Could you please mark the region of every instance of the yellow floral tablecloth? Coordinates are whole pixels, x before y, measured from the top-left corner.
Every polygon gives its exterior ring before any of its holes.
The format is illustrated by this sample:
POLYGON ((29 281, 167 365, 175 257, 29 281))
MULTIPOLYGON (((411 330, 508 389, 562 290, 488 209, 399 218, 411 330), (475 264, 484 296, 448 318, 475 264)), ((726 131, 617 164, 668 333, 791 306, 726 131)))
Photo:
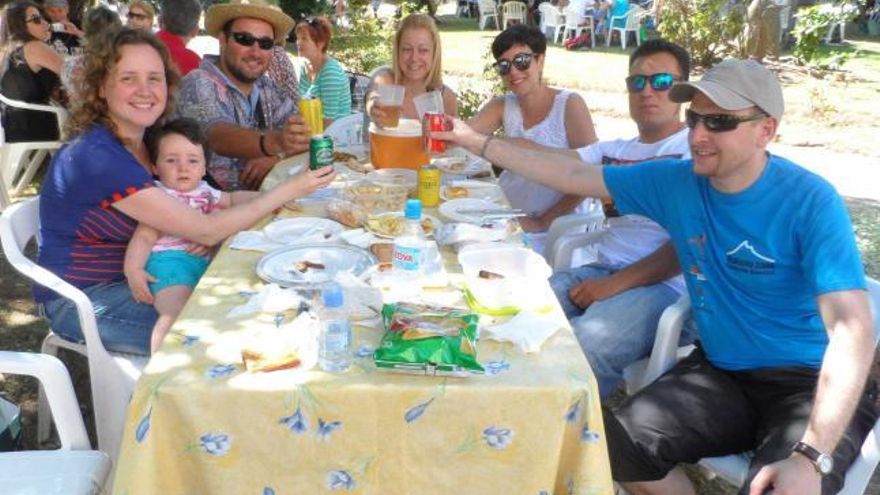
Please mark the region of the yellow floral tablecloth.
MULTIPOLYGON (((566 324, 545 343, 540 353, 526 355, 510 344, 484 340, 478 343, 478 357, 487 374, 463 379, 385 373, 374 368, 371 355, 381 336, 381 328, 355 326, 353 368, 345 374, 333 375, 316 370, 291 370, 262 374, 247 373, 241 364, 238 344, 245 335, 276 324, 274 314, 228 319, 226 313, 262 284, 253 271, 261 253, 231 250, 224 246, 205 274, 160 352, 154 355, 138 383, 130 405, 113 488, 113 494, 225 494, 246 495, 346 493, 377 494, 520 494, 529 495, 613 493, 596 382, 573 334, 566 324)), ((286 176, 286 166, 302 162, 301 155, 277 168, 266 182, 271 185, 286 176)), ((447 266, 456 282, 454 256, 446 253, 447 266)))

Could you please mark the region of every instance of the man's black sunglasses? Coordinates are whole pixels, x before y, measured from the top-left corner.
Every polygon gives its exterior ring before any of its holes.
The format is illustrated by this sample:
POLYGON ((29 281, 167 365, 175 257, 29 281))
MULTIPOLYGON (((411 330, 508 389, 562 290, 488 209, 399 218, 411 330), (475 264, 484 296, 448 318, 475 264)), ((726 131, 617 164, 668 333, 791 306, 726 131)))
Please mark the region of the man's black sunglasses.
POLYGON ((626 84, 629 92, 642 92, 649 82, 653 91, 665 91, 670 89, 675 81, 679 80, 679 77, 670 73, 658 73, 649 75, 633 75, 626 78, 626 84))
POLYGON ((242 46, 248 47, 252 47, 256 42, 260 49, 265 50, 270 50, 274 45, 274 39, 267 37, 258 38, 249 33, 237 32, 232 32, 231 34, 234 41, 242 46))
POLYGON ((511 60, 503 59, 499 59, 493 64, 498 74, 504 76, 510 73, 511 67, 515 67, 520 71, 525 71, 529 69, 534 53, 523 52, 515 55, 511 60))
POLYGON ((711 132, 726 132, 734 130, 742 123, 752 121, 759 120, 768 116, 764 112, 760 111, 752 115, 742 117, 728 114, 700 114, 688 109, 685 114, 686 119, 686 123, 689 128, 694 129, 699 122, 703 122, 707 130, 711 132))

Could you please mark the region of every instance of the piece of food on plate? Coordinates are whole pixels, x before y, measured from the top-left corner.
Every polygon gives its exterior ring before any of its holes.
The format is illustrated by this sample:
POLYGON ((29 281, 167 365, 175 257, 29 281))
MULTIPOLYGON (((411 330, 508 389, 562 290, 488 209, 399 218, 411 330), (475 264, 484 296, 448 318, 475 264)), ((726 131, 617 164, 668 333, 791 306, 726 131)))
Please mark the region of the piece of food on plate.
POLYGON ((367 225, 370 230, 381 235, 392 236, 396 236, 402 233, 405 227, 405 222, 404 218, 396 215, 381 215, 368 218, 367 225))
POLYGON ((432 235, 434 231, 435 227, 433 220, 430 218, 426 217, 421 220, 420 224, 423 231, 425 235, 432 235))
POLYGON ((260 350, 244 348, 240 351, 243 364, 246 370, 250 372, 267 372, 298 367, 301 363, 301 359, 295 350, 287 349, 282 349, 276 352, 271 352, 268 350, 260 350))
POLYGON ((445 194, 448 199, 466 198, 470 196, 470 192, 466 187, 454 186, 447 186, 445 190, 445 194))
POLYGON ((309 269, 318 270, 323 270, 327 267, 323 264, 306 260, 302 260, 294 263, 294 270, 298 271, 301 273, 306 273, 309 269))
POLYGON ((393 243, 384 242, 382 243, 377 243, 371 244, 369 249, 372 254, 376 257, 380 264, 380 272, 381 270, 381 264, 386 263, 391 263, 393 254, 393 243))
POLYGON ((479 278, 488 279, 501 279, 505 278, 503 275, 486 270, 481 270, 477 273, 479 278))
POLYGON ((333 151, 333 157, 334 161, 341 162, 345 162, 351 159, 357 160, 357 156, 353 154, 340 151, 333 151))

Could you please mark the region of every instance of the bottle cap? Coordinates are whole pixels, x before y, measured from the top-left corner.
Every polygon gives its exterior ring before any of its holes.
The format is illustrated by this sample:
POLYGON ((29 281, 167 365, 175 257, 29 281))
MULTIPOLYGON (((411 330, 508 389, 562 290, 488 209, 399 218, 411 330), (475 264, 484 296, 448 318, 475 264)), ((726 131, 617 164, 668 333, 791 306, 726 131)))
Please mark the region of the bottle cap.
POLYGON ((339 308, 343 306, 343 291, 341 285, 335 283, 331 283, 322 290, 322 295, 323 305, 328 308, 339 308))
POLYGON ((422 215, 422 202, 418 199, 407 199, 405 206, 405 218, 408 220, 420 220, 422 215))

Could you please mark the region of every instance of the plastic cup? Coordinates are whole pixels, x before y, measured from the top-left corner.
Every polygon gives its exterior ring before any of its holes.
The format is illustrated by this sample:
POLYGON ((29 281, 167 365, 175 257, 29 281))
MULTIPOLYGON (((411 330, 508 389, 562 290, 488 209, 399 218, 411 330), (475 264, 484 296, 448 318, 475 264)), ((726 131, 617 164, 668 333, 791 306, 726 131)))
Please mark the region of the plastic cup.
POLYGON ((381 119, 377 122, 380 126, 389 128, 398 127, 400 118, 405 91, 405 87, 398 85, 378 85, 377 90, 378 98, 376 104, 385 114, 385 117, 381 119))
POLYGON ((412 98, 418 115, 419 120, 421 121, 426 113, 444 113, 442 95, 437 91, 432 91, 412 98))

